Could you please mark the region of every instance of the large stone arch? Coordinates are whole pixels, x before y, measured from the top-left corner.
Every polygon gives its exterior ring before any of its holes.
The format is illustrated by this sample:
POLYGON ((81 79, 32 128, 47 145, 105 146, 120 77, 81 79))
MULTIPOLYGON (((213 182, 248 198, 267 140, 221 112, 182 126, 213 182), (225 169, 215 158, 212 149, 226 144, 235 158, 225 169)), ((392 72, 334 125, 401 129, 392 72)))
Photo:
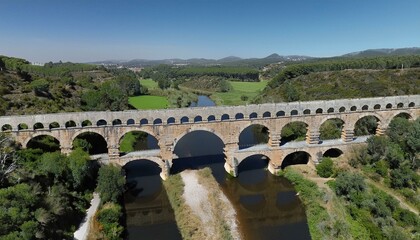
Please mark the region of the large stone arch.
POLYGON ((144 127, 132 127, 126 128, 122 127, 120 131, 119 130, 116 137, 117 142, 121 142, 120 141, 124 135, 130 132, 132 132, 137 131, 146 133, 152 136, 158 140, 158 141, 160 140, 160 136, 158 135, 153 131, 148 128, 144 127))
POLYGON ((194 127, 194 126, 192 127, 187 129, 180 134, 175 137, 173 141, 173 143, 174 149, 179 140, 181 139, 186 135, 192 132, 197 131, 205 131, 213 134, 217 136, 222 141, 225 146, 227 142, 227 141, 224 136, 224 135, 220 133, 214 129, 205 127, 194 127))
POLYGON ((348 121, 349 120, 341 115, 327 115, 329 116, 325 116, 320 122, 318 127, 319 129, 322 125, 323 124, 327 121, 333 119, 339 119, 343 121, 344 122, 343 126, 345 126, 342 128, 345 128, 348 121))
MULTIPOLYGON (((236 137, 236 142, 237 140, 240 150, 241 148, 241 138, 243 135, 244 131, 245 131, 251 127, 254 126, 261 126, 266 129, 267 129, 267 136, 268 138, 266 143, 267 145, 270 141, 270 128, 271 126, 265 122, 255 121, 251 122, 246 123, 248 124, 242 125, 240 127, 238 133, 236 137)), ((253 145, 259 144, 257 143, 255 144, 250 144, 253 145)))
POLYGON ((61 147, 63 145, 63 141, 57 134, 57 132, 52 132, 46 131, 44 132, 36 132, 28 137, 22 142, 21 143, 23 148, 27 148, 27 144, 33 139, 40 136, 50 136, 56 139, 60 144, 61 147))
POLYGON ((344 153, 343 149, 339 148, 341 147, 335 146, 327 149, 326 149, 322 152, 322 156, 325 157, 337 157, 343 155, 344 153))
POLYGON ((104 128, 91 128, 87 129, 80 129, 74 132, 70 140, 72 145, 74 140, 80 135, 84 133, 95 133, 100 135, 106 141, 108 146, 110 145, 108 139, 109 141, 108 136, 105 136, 103 129, 104 128))
POLYGON ((356 114, 356 117, 352 118, 353 121, 348 121, 347 125, 346 123, 346 128, 351 129, 355 129, 356 123, 361 119, 365 117, 372 116, 376 117, 378 120, 378 126, 385 123, 384 117, 376 112, 364 112, 356 114))

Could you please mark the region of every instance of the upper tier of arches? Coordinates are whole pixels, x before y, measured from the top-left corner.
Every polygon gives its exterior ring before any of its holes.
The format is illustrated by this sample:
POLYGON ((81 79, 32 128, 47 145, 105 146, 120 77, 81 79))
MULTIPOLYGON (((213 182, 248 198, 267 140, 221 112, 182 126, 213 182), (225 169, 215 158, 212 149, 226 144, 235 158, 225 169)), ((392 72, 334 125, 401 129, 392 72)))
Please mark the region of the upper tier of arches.
POLYGON ((338 100, 284 103, 252 105, 228 107, 224 106, 219 107, 191 108, 160 110, 107 112, 84 112, 18 116, 6 116, 0 117, 0 125, 3 131, 36 130, 45 130, 69 128, 96 127, 125 125, 155 125, 178 124, 193 124, 207 122, 234 121, 261 119, 261 120, 274 118, 323 115, 327 116, 329 115, 336 116, 351 113, 372 114, 377 111, 406 110, 418 108, 420 101, 420 95, 405 96, 376 98, 338 100))

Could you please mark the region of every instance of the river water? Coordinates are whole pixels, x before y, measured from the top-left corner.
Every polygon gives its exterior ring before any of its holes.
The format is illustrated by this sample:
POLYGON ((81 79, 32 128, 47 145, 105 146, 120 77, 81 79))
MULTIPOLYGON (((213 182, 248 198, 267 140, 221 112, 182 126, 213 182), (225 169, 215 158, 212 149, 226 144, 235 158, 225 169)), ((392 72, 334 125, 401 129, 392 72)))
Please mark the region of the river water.
MULTIPOLYGON (((181 158, 173 160, 173 165, 171 169, 172 175, 187 169, 197 169, 205 167, 210 167, 221 188, 236 209, 240 232, 244 240, 269 239, 310 239, 304 208, 293 187, 287 179, 274 176, 266 170, 268 160, 262 156, 256 155, 247 159, 239 165, 239 175, 236 179, 229 176, 224 169, 223 142, 214 135, 204 131, 195 131, 188 134, 179 141, 175 147, 174 152, 181 158), (202 139, 206 139, 206 145, 201 144, 202 139)), ((159 175, 160 169, 156 164, 150 161, 139 160, 129 163, 124 167, 126 171, 128 191, 124 194, 128 239, 182 239, 177 228, 172 208, 169 203, 167 195, 159 175)), ((250 133, 246 133, 243 141, 247 143, 259 143, 262 138, 255 129, 250 129, 250 133)), ((152 148, 155 143, 147 144, 152 148)), ((211 100, 205 97, 205 101, 211 100)))

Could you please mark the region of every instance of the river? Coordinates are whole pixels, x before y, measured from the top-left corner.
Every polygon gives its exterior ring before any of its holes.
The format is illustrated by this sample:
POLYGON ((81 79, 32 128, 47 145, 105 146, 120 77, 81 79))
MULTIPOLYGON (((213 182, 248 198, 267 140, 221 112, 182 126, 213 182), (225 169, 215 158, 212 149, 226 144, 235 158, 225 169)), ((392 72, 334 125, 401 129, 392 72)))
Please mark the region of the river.
MULTIPOLYGON (((239 167, 239 176, 235 178, 230 177, 224 170, 223 142, 214 135, 204 131, 196 131, 188 134, 179 141, 175 147, 174 151, 180 158, 173 161, 171 173, 175 174, 186 169, 197 169, 205 167, 210 167, 221 188, 236 209, 241 234, 244 240, 269 239, 310 239, 304 208, 293 187, 287 179, 274 176, 266 170, 268 160, 258 155, 251 157, 242 162, 239 167), (206 145, 201 144, 202 139, 206 139, 206 145)), ((177 228, 174 215, 159 175, 160 169, 156 164, 149 161, 140 160, 129 163, 125 167, 129 191, 124 194, 128 239, 182 239, 177 228)), ((243 139, 247 144, 256 143, 263 139, 259 134, 264 132, 249 128, 249 133, 244 134, 243 139)), ((208 97, 200 96, 198 103, 206 102, 211 101, 208 97)), ((147 145, 156 145, 154 141, 147 145)))

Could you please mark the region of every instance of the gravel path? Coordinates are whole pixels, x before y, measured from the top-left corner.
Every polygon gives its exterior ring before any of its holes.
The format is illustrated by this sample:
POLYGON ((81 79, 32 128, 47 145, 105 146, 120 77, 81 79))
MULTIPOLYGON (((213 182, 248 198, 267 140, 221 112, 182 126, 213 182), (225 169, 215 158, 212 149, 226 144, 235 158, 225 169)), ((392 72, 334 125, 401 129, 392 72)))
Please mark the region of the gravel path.
MULTIPOLYGON (((200 218, 201 222, 207 236, 212 236, 208 239, 218 239, 215 235, 217 231, 217 222, 215 214, 220 213, 220 209, 212 209, 212 205, 209 201, 209 192, 206 187, 199 183, 199 177, 195 171, 183 171, 181 174, 184 184, 184 192, 183 196, 187 205, 189 205, 194 213, 200 218)), ((233 239, 237 240, 241 239, 237 223, 235 210, 230 202, 220 189, 219 189, 217 198, 221 201, 223 206, 219 206, 223 212, 222 217, 229 226, 231 234, 233 239)))
POLYGON ((85 240, 87 237, 89 229, 89 225, 90 221, 94 215, 99 205, 100 201, 99 194, 95 193, 93 194, 93 198, 91 201, 91 205, 89 209, 87 210, 87 214, 79 228, 74 234, 74 239, 79 240, 85 240))
POLYGON ((212 213, 210 204, 208 204, 208 193, 207 189, 198 182, 198 177, 194 171, 183 171, 181 174, 185 187, 184 188, 184 192, 183 196, 186 202, 191 208, 195 214, 199 217, 206 232, 210 237, 215 230, 212 223, 214 219, 212 213))

